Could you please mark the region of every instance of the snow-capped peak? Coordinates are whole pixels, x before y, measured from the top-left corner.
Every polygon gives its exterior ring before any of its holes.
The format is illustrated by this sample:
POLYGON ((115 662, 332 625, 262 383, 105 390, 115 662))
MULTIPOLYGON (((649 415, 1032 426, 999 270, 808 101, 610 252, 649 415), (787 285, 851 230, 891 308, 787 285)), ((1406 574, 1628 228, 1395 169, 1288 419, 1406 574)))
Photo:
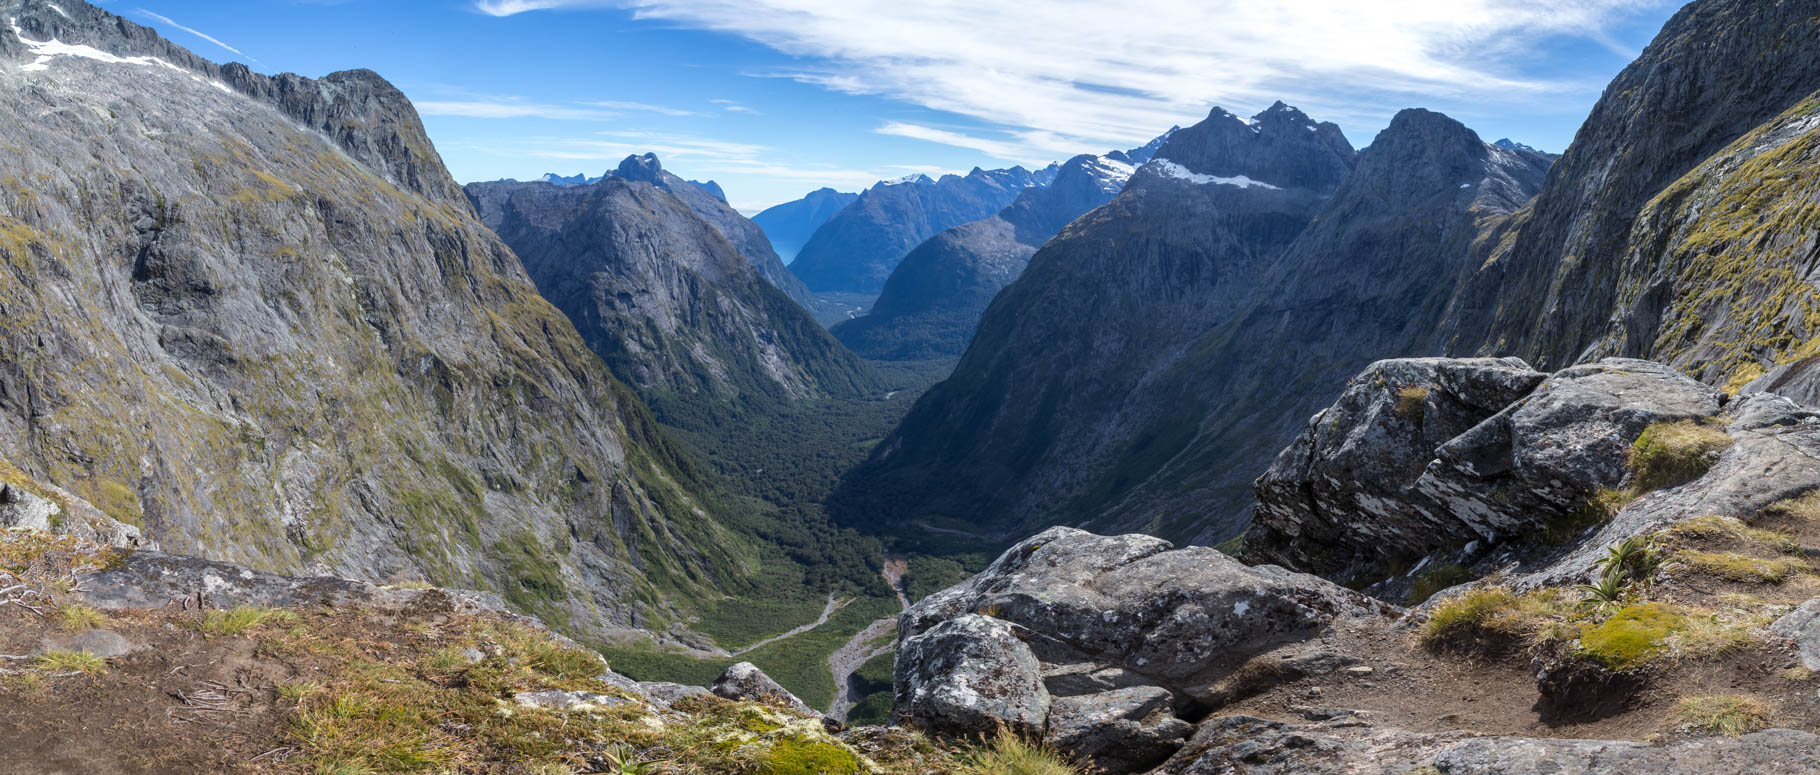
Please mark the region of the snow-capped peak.
POLYGON ((891 186, 909 184, 930 184, 934 182, 926 175, 919 172, 893 179, 882 181, 877 185, 884 186, 891 186))
POLYGON ((1135 165, 1106 156, 1098 156, 1085 166, 1084 170, 1095 179, 1102 191, 1109 193, 1118 193, 1137 169, 1135 165))

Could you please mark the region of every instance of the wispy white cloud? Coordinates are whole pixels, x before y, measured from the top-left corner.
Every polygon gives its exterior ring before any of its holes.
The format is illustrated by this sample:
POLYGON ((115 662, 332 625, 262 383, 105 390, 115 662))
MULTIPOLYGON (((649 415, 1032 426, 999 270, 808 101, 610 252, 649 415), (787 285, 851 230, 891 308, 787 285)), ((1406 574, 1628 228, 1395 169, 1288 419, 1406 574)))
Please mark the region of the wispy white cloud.
POLYGON ((965 133, 890 120, 875 130, 879 134, 905 137, 974 150, 994 158, 1015 161, 1022 164, 1042 166, 1059 157, 1071 156, 1080 149, 1073 145, 1073 150, 1051 147, 1052 138, 1044 138, 1035 133, 1027 133, 1020 137, 993 139, 965 133))
POLYGON ((1294 0, 1128 0, 1113 7, 1097 0, 986 3, 966 0, 479 0, 477 9, 497 16, 547 9, 617 6, 645 19, 741 36, 797 58, 802 65, 761 75, 789 78, 846 93, 884 96, 985 122, 1004 131, 994 137, 897 122, 879 131, 981 150, 1007 160, 1029 160, 1141 141, 1176 123, 1198 119, 1213 104, 1252 110, 1283 97, 1322 119, 1379 125, 1396 108, 1462 99, 1522 106, 1579 84, 1526 75, 1522 64, 1547 42, 1575 37, 1632 56, 1609 32, 1630 14, 1679 0, 1294 0))
POLYGON ((582 104, 613 110, 636 112, 646 112, 675 117, 697 116, 702 114, 696 111, 638 102, 611 100, 587 100, 582 104))
POLYGON ((258 62, 240 50, 208 34, 194 28, 179 23, 165 16, 139 7, 134 11, 137 15, 151 20, 156 23, 188 33, 253 62, 258 62))
POLYGON ((760 111, 730 99, 714 99, 709 101, 720 107, 724 110, 730 112, 754 115, 763 115, 760 111))

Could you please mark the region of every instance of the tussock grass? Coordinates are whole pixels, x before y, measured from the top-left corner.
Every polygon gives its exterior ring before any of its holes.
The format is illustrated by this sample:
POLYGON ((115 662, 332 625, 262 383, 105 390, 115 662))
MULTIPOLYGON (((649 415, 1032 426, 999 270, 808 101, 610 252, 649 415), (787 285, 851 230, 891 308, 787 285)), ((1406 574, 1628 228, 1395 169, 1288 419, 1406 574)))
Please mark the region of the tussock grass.
POLYGON ((1058 754, 1042 744, 1026 740, 1014 734, 1000 733, 984 744, 962 753, 953 772, 957 775, 1080 775, 1080 771, 1068 763, 1058 754))
POLYGON ((198 627, 205 634, 213 636, 234 636, 243 635, 266 624, 291 624, 299 619, 295 613, 281 609, 244 606, 238 606, 227 610, 213 610, 206 612, 198 627))
POLYGON ((1810 570, 1810 566, 1799 558, 1785 557, 1765 559, 1734 552, 1712 552, 1685 550, 1675 554, 1675 560, 1686 570, 1736 582, 1755 584, 1780 584, 1793 576, 1810 570))
POLYGON ((71 632, 84 632, 102 627, 106 622, 106 616, 100 611, 91 607, 80 605, 65 605, 57 608, 54 615, 60 629, 71 632))
POLYGON ((1675 714, 1677 729, 1688 733, 1734 737, 1766 728, 1770 724, 1771 710, 1762 700, 1747 696, 1714 694, 1693 696, 1682 699, 1677 706, 1675 714))
POLYGON ((1769 549, 1777 552, 1790 553, 1798 551, 1800 547, 1792 536, 1782 532, 1751 527, 1735 517, 1708 515, 1680 522, 1664 532, 1671 537, 1703 539, 1728 539, 1769 549))
POLYGON ((1641 493, 1677 486, 1698 478, 1706 473, 1724 450, 1732 444, 1732 438, 1721 429, 1692 420, 1651 424, 1634 442, 1629 454, 1629 464, 1633 474, 1632 488, 1641 493))
POLYGON ((107 670, 107 661, 88 652, 51 650, 42 654, 34 660, 33 666, 44 672, 54 673, 75 671, 90 675, 100 675, 107 670))
POLYGON ((1419 423, 1424 419, 1427 400, 1430 394, 1430 390, 1427 386, 1414 385, 1402 387, 1396 391, 1397 402, 1393 411, 1397 416, 1414 423, 1419 423))

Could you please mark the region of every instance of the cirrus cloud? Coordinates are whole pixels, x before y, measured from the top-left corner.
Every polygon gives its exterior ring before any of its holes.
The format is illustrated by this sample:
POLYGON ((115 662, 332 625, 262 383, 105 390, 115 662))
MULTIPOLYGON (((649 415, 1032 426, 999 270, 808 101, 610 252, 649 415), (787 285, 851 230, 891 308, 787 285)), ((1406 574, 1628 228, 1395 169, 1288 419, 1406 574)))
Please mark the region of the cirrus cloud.
POLYGON ((1577 37, 1632 57, 1607 31, 1630 15, 1663 6, 1671 0, 1133 0, 1113 6, 1094 0, 1049 0, 1039 3, 983 3, 976 0, 512 0, 478 0, 476 9, 499 17, 539 10, 618 7, 639 18, 744 37, 799 59, 802 65, 754 75, 788 78, 840 92, 882 96, 985 122, 1001 131, 996 138, 890 123, 880 131, 987 151, 1000 158, 1026 160, 1142 141, 1172 124, 1197 119, 1214 103, 1241 108, 1287 98, 1322 119, 1379 123, 1398 107, 1468 98, 1516 106, 1567 90, 1596 94, 1599 85, 1536 77, 1515 64, 1547 41, 1577 37))

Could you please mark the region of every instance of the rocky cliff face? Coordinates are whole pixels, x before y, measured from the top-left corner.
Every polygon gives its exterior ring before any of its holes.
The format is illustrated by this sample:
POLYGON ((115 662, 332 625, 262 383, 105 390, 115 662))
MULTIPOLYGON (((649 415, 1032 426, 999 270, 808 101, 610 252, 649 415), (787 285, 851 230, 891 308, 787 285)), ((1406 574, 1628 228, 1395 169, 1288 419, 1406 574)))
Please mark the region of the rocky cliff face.
MULTIPOLYGON (((588 344, 620 376, 654 399, 741 406, 756 401, 789 401, 818 396, 851 396, 871 388, 871 371, 816 324, 809 314, 761 278, 715 225, 665 188, 621 173, 585 187, 557 187, 539 183, 471 183, 467 190, 481 217, 517 252, 542 294, 570 317, 588 344)), ((626 165, 655 167, 655 160, 634 158, 626 165)))
POLYGON ((1509 238, 1487 245, 1477 256, 1486 266, 1453 304, 1445 324, 1451 352, 1517 355, 1547 369, 1606 354, 1658 358, 1687 369, 1714 384, 1746 379, 1777 362, 1798 356, 1812 333, 1794 310, 1811 297, 1799 288, 1811 225, 1795 214, 1811 199, 1808 154, 1811 106, 1803 106, 1820 75, 1820 20, 1807 3, 1790 1, 1701 0, 1682 8, 1638 59, 1614 80, 1550 175, 1549 183, 1509 238), (1772 278, 1763 283, 1734 281, 1744 276, 1772 278))
POLYGON ((337 73, 319 81, 211 65, 134 24, 78 1, 1 3, 0 150, 7 158, 0 188, 0 323, 0 451, 27 472, 67 489, 167 547, 269 569, 316 568, 373 580, 416 579, 496 590, 515 606, 595 634, 631 622, 660 623, 668 595, 699 593, 740 563, 739 542, 706 518, 686 490, 692 482, 638 401, 609 375, 560 312, 540 299, 516 257, 477 219, 431 147, 408 100, 371 72, 337 73))
POLYGON ((816 230, 793 262, 792 269, 810 288, 818 292, 878 293, 898 262, 918 244, 945 229, 989 217, 1010 203, 1033 181, 1029 172, 1018 166, 1007 170, 974 170, 965 176, 947 175, 934 182, 923 176, 904 182, 883 183, 874 186, 816 230))
POLYGON ((1487 226, 1529 198, 1548 166, 1544 157, 1489 146, 1452 119, 1423 111, 1404 112, 1357 161, 1337 132, 1279 104, 1247 122, 1217 109, 1208 121, 1175 133, 1118 199, 1070 226, 1033 258, 1030 270, 995 301, 954 377, 928 395, 857 476, 854 490, 884 482, 904 503, 899 518, 937 515, 1000 518, 1015 531, 1058 521, 1149 531, 1186 540, 1217 541, 1243 528, 1251 480, 1312 411, 1380 348, 1423 347, 1459 279, 1472 270, 1465 253, 1487 226), (965 468, 981 489, 948 499, 926 485, 965 468), (1233 201, 1288 202, 1289 192, 1300 192, 1293 209, 1244 210, 1245 206, 1197 199, 1198 191, 1218 191, 1233 201), (979 471, 981 459, 1015 461, 979 471), (1223 224, 1227 229, 1194 230, 1186 224, 1223 224))
POLYGON ((727 203, 723 192, 711 181, 705 184, 685 180, 664 170, 659 159, 653 154, 628 156, 613 173, 614 177, 649 184, 677 198, 699 217, 711 225, 750 263, 758 270, 759 275, 806 309, 813 309, 818 305, 815 297, 801 281, 787 269, 760 227, 740 214, 727 203))
POLYGON ((773 206, 753 216, 752 221, 760 226, 778 254, 786 263, 794 261, 797 255, 813 234, 817 230, 837 213, 857 199, 860 195, 824 187, 805 195, 800 199, 773 206))
POLYGON ((992 217, 946 230, 913 249, 893 271, 868 314, 832 329, 845 345, 868 358, 892 360, 958 357, 970 342, 981 314, 999 291, 1018 277, 1038 248, 1075 219, 1113 199, 1154 147, 1135 149, 1141 160, 1118 150, 1104 156, 1080 155, 1061 165, 1047 185, 1028 187, 1004 210, 992 217))

